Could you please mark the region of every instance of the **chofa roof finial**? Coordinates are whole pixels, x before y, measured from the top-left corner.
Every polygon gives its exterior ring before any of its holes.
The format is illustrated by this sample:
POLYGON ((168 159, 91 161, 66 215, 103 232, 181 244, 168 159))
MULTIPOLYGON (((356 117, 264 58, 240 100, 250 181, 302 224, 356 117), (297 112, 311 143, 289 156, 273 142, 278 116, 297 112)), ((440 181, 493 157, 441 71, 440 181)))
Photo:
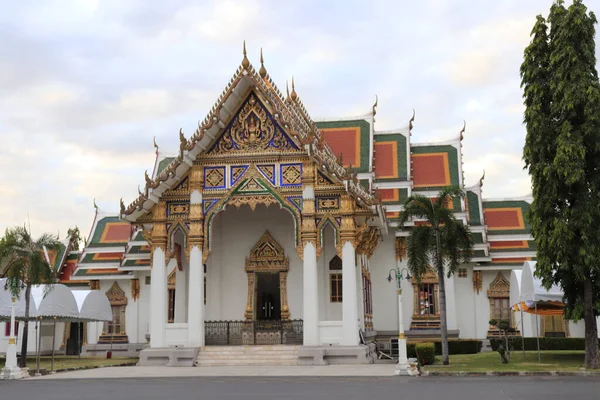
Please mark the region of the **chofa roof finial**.
POLYGON ((375 116, 377 111, 376 109, 378 105, 378 97, 376 94, 376 98, 375 102, 372 107, 372 113, 373 117, 375 116))
POLYGON ((261 47, 260 52, 260 60, 261 66, 259 70, 259 75, 262 77, 260 78, 265 78, 267 74, 266 68, 264 66, 263 52, 261 47))
POLYGON ((243 44, 243 56, 242 65, 244 69, 247 69, 250 65, 250 63, 247 57, 246 47, 246 43, 244 39, 243 44))
POLYGON ((464 135, 466 127, 466 121, 463 121, 463 127, 460 132, 460 140, 462 141, 464 139, 464 135))
POLYGON ((297 98, 298 97, 296 92, 295 89, 295 84, 294 77, 292 77, 291 85, 292 87, 292 91, 290 96, 293 101, 295 101, 297 98))

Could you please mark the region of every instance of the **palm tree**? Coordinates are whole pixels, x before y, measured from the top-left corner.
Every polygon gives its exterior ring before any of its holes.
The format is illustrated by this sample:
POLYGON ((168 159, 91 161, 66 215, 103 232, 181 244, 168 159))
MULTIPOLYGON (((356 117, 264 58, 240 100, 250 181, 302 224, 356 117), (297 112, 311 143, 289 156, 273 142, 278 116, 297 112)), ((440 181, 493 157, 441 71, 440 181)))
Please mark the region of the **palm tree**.
MULTIPOLYGON (((35 241, 26 227, 14 227, 6 230, 5 235, 0 241, 0 265, 5 266, 6 287, 13 297, 18 297, 22 289, 25 288, 25 300, 26 304, 25 319, 29 319, 31 289, 33 285, 44 284, 52 284, 55 280, 56 272, 49 264, 46 258, 46 251, 58 251, 61 246, 57 236, 49 234, 43 234, 35 241)), ((27 357, 28 323, 24 323, 21 353, 19 364, 21 368, 26 367, 27 357)))
POLYGON ((412 226, 407 242, 408 269, 418 281, 428 270, 432 264, 438 276, 440 324, 442 348, 442 357, 444 366, 449 364, 448 340, 445 286, 444 276, 446 263, 448 277, 455 273, 461 264, 469 262, 472 253, 473 243, 468 226, 455 218, 452 205, 455 198, 462 198, 466 195, 457 187, 447 187, 442 190, 435 199, 416 194, 409 197, 405 203, 404 210, 400 215, 399 226, 404 227, 409 220, 421 220, 425 223, 412 226))

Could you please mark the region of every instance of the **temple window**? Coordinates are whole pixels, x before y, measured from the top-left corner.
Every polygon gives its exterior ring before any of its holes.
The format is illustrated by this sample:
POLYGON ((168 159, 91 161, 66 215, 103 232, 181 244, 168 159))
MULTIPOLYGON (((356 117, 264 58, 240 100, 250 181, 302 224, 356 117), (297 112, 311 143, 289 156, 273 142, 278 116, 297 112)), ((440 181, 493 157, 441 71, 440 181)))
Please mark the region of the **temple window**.
POLYGON ((427 272, 418 280, 414 277, 410 279, 413 286, 414 296, 414 304, 413 315, 411 325, 411 330, 428 329, 439 329, 440 325, 439 306, 439 296, 438 279, 437 275, 433 269, 429 268, 427 272))
POLYGON ((467 269, 465 268, 459 268, 457 272, 457 276, 460 278, 467 278, 467 269))
MULTIPOLYGON (((498 321, 508 321, 511 326, 513 326, 512 318, 509 301, 510 289, 510 282, 499 271, 497 276, 491 284, 487 292, 490 303, 490 319, 494 319, 498 321)), ((498 336, 500 331, 494 326, 490 326, 488 332, 488 336, 498 336)))
POLYGON ((106 295, 110 302, 113 316, 113 320, 105 322, 103 334, 100 338, 99 343, 105 343, 111 340, 110 337, 117 337, 116 342, 127 343, 126 328, 125 324, 126 318, 127 297, 124 291, 120 287, 116 281, 106 293, 106 295))
POLYGON ((342 261, 339 256, 335 255, 331 260, 329 264, 329 268, 330 272, 329 274, 330 286, 330 302, 334 303, 338 302, 342 302, 342 273, 340 272, 342 269, 342 261))
POLYGON ((435 296, 437 284, 428 283, 419 285, 419 315, 433 315, 437 314, 437 306, 435 296))

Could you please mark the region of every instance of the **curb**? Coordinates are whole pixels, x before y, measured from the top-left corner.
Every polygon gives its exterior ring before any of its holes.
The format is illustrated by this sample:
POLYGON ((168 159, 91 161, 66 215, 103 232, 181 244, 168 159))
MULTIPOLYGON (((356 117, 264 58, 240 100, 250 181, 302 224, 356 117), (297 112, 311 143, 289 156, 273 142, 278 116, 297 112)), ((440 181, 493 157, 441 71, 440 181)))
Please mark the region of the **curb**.
POLYGON ((530 372, 522 371, 499 371, 477 372, 470 372, 458 371, 454 372, 436 371, 426 371, 420 376, 432 376, 430 377, 441 376, 466 377, 495 376, 522 376, 529 377, 552 376, 577 376, 596 377, 600 377, 600 372, 594 372, 582 371, 578 372, 556 371, 534 371, 530 372))
MULTIPOLYGON (((97 365, 77 367, 55 369, 54 372, 55 373, 83 370, 102 368, 114 367, 137 366, 137 361, 133 362, 129 362, 117 364, 103 365, 97 365)), ((40 369, 40 375, 44 376, 45 375, 49 375, 50 371, 47 369, 40 369)))

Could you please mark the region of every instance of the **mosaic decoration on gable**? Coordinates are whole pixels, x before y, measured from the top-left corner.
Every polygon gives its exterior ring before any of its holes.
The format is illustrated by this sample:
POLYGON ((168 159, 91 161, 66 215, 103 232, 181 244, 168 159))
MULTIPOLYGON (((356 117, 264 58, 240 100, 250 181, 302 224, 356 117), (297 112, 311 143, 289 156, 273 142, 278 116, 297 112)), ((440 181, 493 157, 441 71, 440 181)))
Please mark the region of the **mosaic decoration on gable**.
POLYGON ((256 167, 260 173, 274 185, 276 185, 275 174, 275 167, 274 163, 269 165, 257 165, 256 167))
POLYGON ((274 120, 254 93, 251 93, 247 98, 240 109, 230 122, 221 136, 207 153, 209 155, 227 155, 232 153, 239 152, 288 151, 299 150, 296 145, 283 131, 274 120))
POLYGON ((231 166, 230 171, 230 179, 231 185, 234 185, 248 169, 247 165, 243 166, 231 166))
POLYGON ((340 203, 340 197, 338 196, 330 196, 328 197, 321 197, 317 198, 317 210, 322 211, 328 211, 335 210, 339 209, 340 203))
POLYGON ((219 167, 204 167, 204 189, 222 189, 226 187, 225 180, 225 169, 224 165, 219 167))
POLYGON ((301 186, 302 170, 302 164, 298 163, 299 164, 281 164, 280 166, 281 182, 281 186, 301 186))

